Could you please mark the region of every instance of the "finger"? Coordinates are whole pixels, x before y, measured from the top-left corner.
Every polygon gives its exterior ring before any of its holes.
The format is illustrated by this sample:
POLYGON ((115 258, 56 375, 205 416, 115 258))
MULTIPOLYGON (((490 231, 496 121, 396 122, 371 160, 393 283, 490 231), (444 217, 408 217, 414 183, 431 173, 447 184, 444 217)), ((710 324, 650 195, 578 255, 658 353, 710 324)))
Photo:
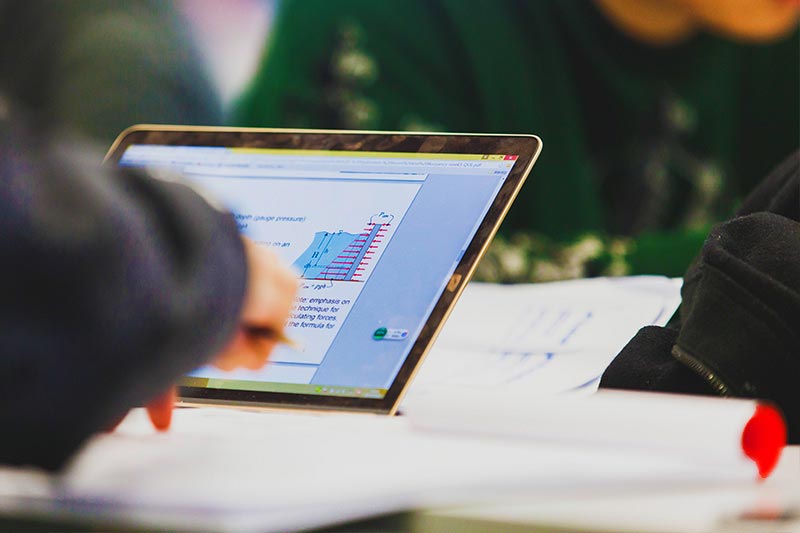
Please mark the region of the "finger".
POLYGON ((221 352, 213 362, 214 366, 226 371, 230 371, 240 367, 255 369, 260 368, 266 360, 268 354, 263 352, 263 348, 253 344, 252 340, 241 328, 235 333, 234 337, 227 347, 221 352))
POLYGON ((225 371, 231 371, 237 367, 238 354, 247 349, 247 340, 244 333, 241 328, 238 328, 233 337, 226 347, 218 354, 212 364, 218 368, 225 371))
POLYGON ((248 260, 248 284, 241 315, 242 326, 236 331, 228 345, 219 353, 213 364, 219 368, 228 371, 238 368, 257 369, 262 367, 266 362, 270 353, 274 349, 288 319, 297 290, 297 280, 293 272, 283 265, 278 256, 273 252, 256 244, 248 239, 243 238, 248 260), (248 328, 277 333, 277 338, 269 338, 244 330, 248 328))
POLYGON ((271 352, 277 344, 276 340, 265 339, 256 335, 251 335, 240 329, 223 352, 221 352, 213 363, 217 367, 223 370, 228 371, 241 367, 254 370, 261 368, 266 363, 271 352))
POLYGON ((277 344, 276 340, 268 339, 249 334, 246 334, 249 344, 249 356, 246 362, 242 362, 244 367, 255 370, 262 368, 266 363, 271 353, 277 344))
POLYGON ((297 288, 297 279, 293 272, 284 266, 275 253, 247 240, 245 242, 248 251, 249 265, 248 291, 242 312, 242 320, 246 323, 274 328, 277 332, 281 330, 292 306, 297 288))
POLYGON ((146 408, 151 422, 156 429, 160 431, 166 431, 170 427, 174 405, 177 399, 177 388, 173 385, 168 391, 160 395, 147 404, 146 408))

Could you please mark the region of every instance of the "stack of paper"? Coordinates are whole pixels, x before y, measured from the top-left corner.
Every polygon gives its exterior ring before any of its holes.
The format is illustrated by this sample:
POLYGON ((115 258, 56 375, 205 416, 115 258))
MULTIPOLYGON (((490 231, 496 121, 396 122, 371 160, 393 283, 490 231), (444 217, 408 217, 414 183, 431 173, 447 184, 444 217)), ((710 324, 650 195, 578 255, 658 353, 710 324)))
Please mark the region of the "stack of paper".
POLYGON ((207 408, 178 410, 174 427, 168 434, 156 434, 141 411, 133 413, 114 434, 98 436, 62 477, 50 478, 35 474, 0 470, 0 508, 21 508, 63 518, 90 517, 95 525, 107 521, 118 529, 131 522, 142 528, 194 530, 277 531, 301 529, 410 508, 501 501, 520 490, 544 498, 632 487, 657 490, 665 484, 686 483, 697 485, 745 483, 752 479, 752 470, 704 462, 677 454, 654 454, 646 450, 537 442, 520 439, 465 438, 463 434, 414 430, 407 417, 368 415, 248 412, 207 408))
POLYGON ((414 427, 441 432, 523 439, 539 442, 552 442, 632 450, 647 450, 666 455, 682 455, 708 463, 718 463, 732 469, 747 468, 765 478, 772 472, 786 443, 786 427, 780 411, 767 404, 760 404, 754 400, 684 395, 602 390, 589 397, 560 396, 532 398, 517 391, 505 392, 493 391, 478 395, 454 389, 438 391, 406 402, 406 412, 414 427))

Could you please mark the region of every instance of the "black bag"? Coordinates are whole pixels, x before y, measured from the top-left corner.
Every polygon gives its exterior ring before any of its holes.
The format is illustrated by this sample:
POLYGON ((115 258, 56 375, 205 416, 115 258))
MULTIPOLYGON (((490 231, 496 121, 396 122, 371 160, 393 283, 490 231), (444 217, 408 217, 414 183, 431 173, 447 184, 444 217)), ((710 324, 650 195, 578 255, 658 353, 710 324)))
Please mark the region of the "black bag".
POLYGON ((603 375, 600 387, 758 398, 772 401, 783 410, 789 426, 789 442, 800 443, 800 152, 796 152, 770 174, 748 197, 734 218, 714 228, 684 278, 681 307, 666 328, 644 327, 621 351, 603 375))

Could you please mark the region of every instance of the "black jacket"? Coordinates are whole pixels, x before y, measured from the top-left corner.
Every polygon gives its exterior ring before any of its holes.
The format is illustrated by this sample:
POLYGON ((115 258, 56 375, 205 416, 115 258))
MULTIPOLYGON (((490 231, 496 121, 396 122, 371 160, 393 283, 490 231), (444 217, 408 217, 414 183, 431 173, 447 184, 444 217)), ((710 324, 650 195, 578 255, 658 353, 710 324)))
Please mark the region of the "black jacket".
POLYGON ((645 327, 633 338, 607 369, 601 381, 601 387, 638 389, 770 399, 782 409, 788 421, 790 442, 800 443, 800 154, 796 152, 776 169, 745 200, 736 217, 714 228, 705 243, 701 253, 684 276, 681 308, 666 328, 645 327))

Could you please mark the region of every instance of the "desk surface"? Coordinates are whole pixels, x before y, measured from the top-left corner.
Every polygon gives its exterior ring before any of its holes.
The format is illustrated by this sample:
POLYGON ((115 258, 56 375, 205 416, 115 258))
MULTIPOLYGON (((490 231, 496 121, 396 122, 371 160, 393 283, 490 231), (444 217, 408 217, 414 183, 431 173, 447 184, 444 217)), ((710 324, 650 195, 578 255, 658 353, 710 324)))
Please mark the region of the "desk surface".
MULTIPOLYGON (((800 445, 786 448, 777 471, 765 482, 726 484, 706 486, 670 484, 658 489, 616 489, 599 494, 595 491, 546 497, 540 493, 511 495, 505 503, 478 504, 456 508, 420 509, 317 530, 328 533, 367 531, 445 533, 456 531, 467 533, 489 531, 504 533, 547 531, 638 533, 744 531, 800 531, 800 445)), ((0 531, 153 531, 152 525, 140 530, 134 524, 68 517, 17 509, 0 511, 0 531)))
MULTIPOLYGON (((12 472, 0 472, 0 531, 214 529, 242 530, 242 508, 258 517, 251 530, 317 526, 382 512, 395 514, 326 531, 527 531, 539 529, 549 531, 712 531, 724 526, 723 519, 750 513, 775 516, 800 505, 800 446, 787 450, 775 475, 761 484, 726 467, 702 469, 705 463, 620 450, 501 439, 465 438, 444 433, 412 431, 402 417, 378 417, 368 421, 363 415, 261 414, 224 410, 179 410, 171 433, 155 436, 143 412, 127 419, 114 435, 99 436, 78 459, 77 474, 22 490, 12 472), (177 514, 181 528, 164 521, 164 515, 177 514), (153 521, 145 523, 147 511, 156 515, 153 521), (317 522, 308 518, 319 507, 317 522), (275 520, 288 513, 284 525, 275 520), (213 522, 214 508, 222 518, 213 522)), ((606 346, 601 353, 583 353, 600 367, 619 349, 606 346)), ((549 284, 535 288, 564 300, 564 289, 549 284)), ((575 367, 551 365, 549 369, 575 379, 575 367)), ((479 368, 483 379, 486 367, 510 362, 508 358, 491 359, 479 368)), ((671 287, 665 297, 658 296, 657 307, 664 307, 663 298, 677 297, 677 287, 671 287)), ((604 290, 631 290, 631 286, 608 282, 604 290)), ((579 302, 586 302, 586 281, 580 281, 579 302)), ((595 377, 599 371, 592 365, 583 370, 595 377)), ((525 301, 544 297, 526 292, 525 301)), ((485 316, 481 297, 474 303, 485 316)), ((576 362, 576 352, 562 361, 576 362)), ((553 375, 541 374, 540 381, 550 380, 553 375)), ((761 530, 793 530, 763 526, 761 530)), ((597 297, 608 302, 606 291, 597 297)), ((526 389, 539 390, 528 381, 526 389)))
POLYGON ((413 518, 414 530, 432 533, 459 531, 466 533, 481 531, 507 532, 554 531, 667 533, 675 531, 705 533, 719 531, 800 531, 800 446, 791 446, 785 450, 777 470, 768 480, 758 483, 709 487, 666 486, 659 490, 636 491, 614 491, 610 493, 578 495, 556 499, 528 498, 523 494, 504 504, 480 505, 459 508, 433 510, 417 513, 413 518))

